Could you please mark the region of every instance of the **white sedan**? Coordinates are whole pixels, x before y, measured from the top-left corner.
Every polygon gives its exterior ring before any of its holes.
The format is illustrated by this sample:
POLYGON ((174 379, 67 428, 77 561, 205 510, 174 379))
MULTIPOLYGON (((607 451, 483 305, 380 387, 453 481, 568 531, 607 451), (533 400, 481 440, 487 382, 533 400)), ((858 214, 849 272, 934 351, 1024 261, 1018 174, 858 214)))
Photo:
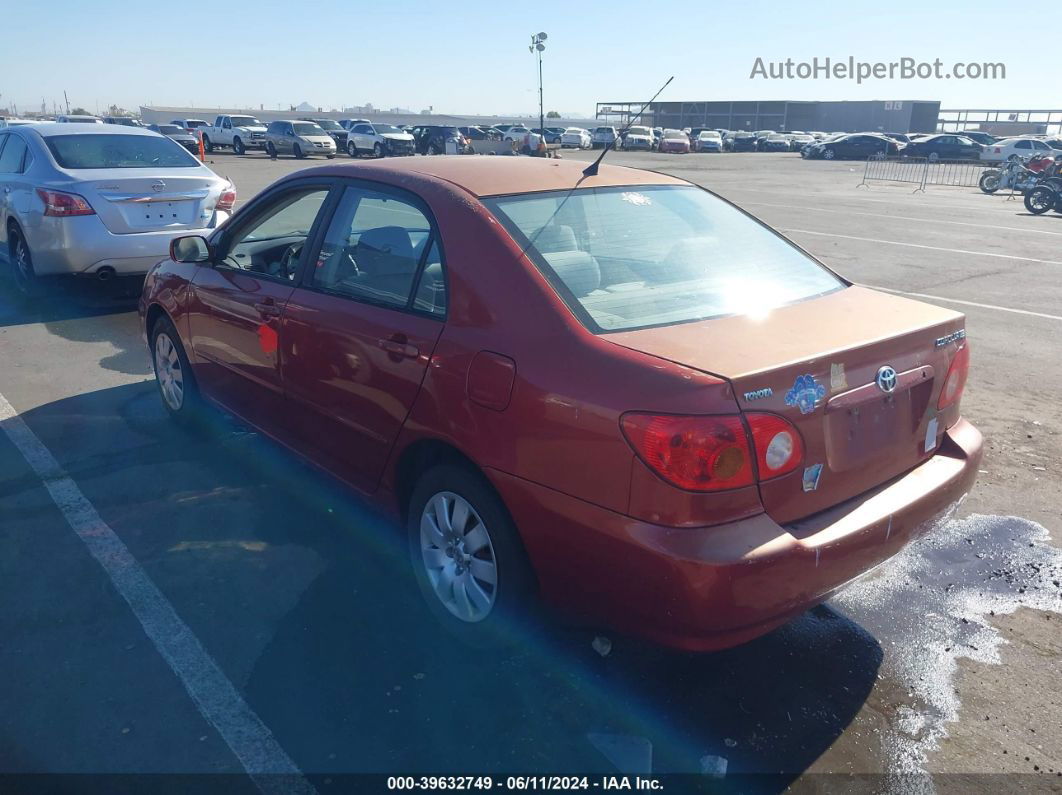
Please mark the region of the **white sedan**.
POLYGON ((990 161, 1003 161, 1015 158, 1026 158, 1033 155, 1041 156, 1046 155, 1054 156, 1059 153, 1043 141, 1037 139, 1021 137, 1003 139, 995 143, 984 146, 980 154, 980 159, 990 161))
POLYGON ((572 127, 565 129, 561 136, 561 144, 562 148, 570 148, 589 149, 592 144, 592 137, 588 130, 581 128, 572 127))

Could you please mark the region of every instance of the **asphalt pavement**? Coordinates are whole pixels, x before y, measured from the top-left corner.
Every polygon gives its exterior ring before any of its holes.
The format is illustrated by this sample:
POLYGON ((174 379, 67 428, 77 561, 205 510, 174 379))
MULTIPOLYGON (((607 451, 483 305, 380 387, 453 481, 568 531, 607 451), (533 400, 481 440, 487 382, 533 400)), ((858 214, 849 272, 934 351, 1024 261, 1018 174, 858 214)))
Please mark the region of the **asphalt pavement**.
MULTIPOLYGON (((683 655, 656 649, 586 627, 513 627, 513 648, 472 652, 436 630, 408 575, 401 537, 337 485, 247 429, 225 421, 208 436, 190 436, 168 421, 150 378, 150 364, 132 305, 97 285, 72 287, 47 305, 28 310, 0 289, 0 602, 0 773, 222 774, 225 791, 340 789, 343 773, 713 773, 715 785, 737 780, 742 791, 911 791, 1062 791, 1062 577, 1060 475, 1062 292, 1062 215, 1028 216, 1020 201, 958 188, 860 187, 861 163, 803 161, 794 154, 609 154, 609 161, 674 173, 710 188, 774 226, 848 279, 964 311, 973 358, 963 411, 986 435, 986 454, 978 483, 950 522, 822 607, 749 645, 713 655, 683 655), (779 777, 742 780, 748 772, 779 777)), ((211 167, 236 182, 241 204, 281 175, 313 163, 217 152, 211 167)))

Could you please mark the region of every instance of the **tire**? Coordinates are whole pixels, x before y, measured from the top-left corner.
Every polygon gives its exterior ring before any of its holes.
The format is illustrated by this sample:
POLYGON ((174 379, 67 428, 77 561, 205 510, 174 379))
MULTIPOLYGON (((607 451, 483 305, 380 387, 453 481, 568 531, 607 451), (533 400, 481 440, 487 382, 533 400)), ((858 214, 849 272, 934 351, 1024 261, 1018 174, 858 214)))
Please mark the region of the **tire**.
POLYGON ((986 194, 992 194, 999 190, 1001 176, 998 170, 992 170, 987 170, 980 178, 978 184, 979 189, 986 194))
POLYGON ((209 137, 204 134, 202 137, 203 138, 204 148, 207 153, 213 153, 214 149, 214 146, 209 137))
POLYGON ((273 143, 268 141, 266 149, 268 155, 271 159, 276 160, 277 158, 277 152, 273 143))
POLYGON ((1024 200, 1025 208, 1031 213, 1035 215, 1041 215, 1049 211, 1056 205, 1057 197, 1057 193, 1048 186, 1038 186, 1025 193, 1024 200))
POLYGON ((334 159, 336 155, 334 154, 328 154, 327 156, 326 154, 326 159, 330 160, 334 159))
POLYGON ((197 425, 203 418, 203 406, 195 378, 179 337, 170 319, 164 316, 159 318, 152 328, 150 349, 153 368, 163 406, 174 420, 187 427, 197 425))
POLYGON ((352 142, 348 142, 346 151, 351 158, 358 158, 358 152, 355 144, 351 141, 352 142))
POLYGON ((828 160, 832 160, 836 159, 836 154, 835 150, 831 148, 826 148, 823 153, 823 158, 828 160))
POLYGON ((940 155, 936 152, 932 152, 928 154, 927 158, 929 162, 936 162, 940 159, 940 155))
POLYGON ((532 617, 537 606, 535 579, 516 528, 503 502, 483 476, 469 467, 453 464, 442 464, 425 471, 416 483, 410 500, 407 523, 410 560, 416 581, 429 610, 450 633, 474 645, 492 645, 512 634, 512 622, 532 617))
POLYGON ((233 139, 233 149, 235 154, 240 155, 244 155, 246 151, 246 147, 242 141, 238 136, 233 139))
POLYGON ((384 157, 384 151, 382 145, 378 142, 374 144, 373 150, 373 154, 374 158, 380 158, 384 157))
POLYGON ((304 159, 306 155, 302 150, 299 144, 293 144, 293 154, 296 159, 304 159))
POLYGON ((42 287, 40 279, 35 273, 32 262, 32 255, 27 242, 20 229, 13 224, 9 227, 8 248, 10 274, 15 287, 20 296, 27 299, 39 297, 42 293, 42 287))

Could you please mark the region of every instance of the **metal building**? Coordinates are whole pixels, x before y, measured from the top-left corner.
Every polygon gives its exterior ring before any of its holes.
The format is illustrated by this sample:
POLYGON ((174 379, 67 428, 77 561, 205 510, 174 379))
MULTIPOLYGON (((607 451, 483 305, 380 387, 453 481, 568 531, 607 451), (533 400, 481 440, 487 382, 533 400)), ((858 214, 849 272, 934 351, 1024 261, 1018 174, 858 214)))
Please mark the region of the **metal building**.
MULTIPOLYGON (((689 102, 653 102, 642 116, 643 123, 666 128, 704 127, 734 130, 789 130, 839 132, 885 131, 892 132, 934 132, 937 128, 940 103, 936 101, 711 101, 689 102)), ((623 124, 641 109, 643 102, 602 102, 597 104, 596 116, 602 123, 623 124)))

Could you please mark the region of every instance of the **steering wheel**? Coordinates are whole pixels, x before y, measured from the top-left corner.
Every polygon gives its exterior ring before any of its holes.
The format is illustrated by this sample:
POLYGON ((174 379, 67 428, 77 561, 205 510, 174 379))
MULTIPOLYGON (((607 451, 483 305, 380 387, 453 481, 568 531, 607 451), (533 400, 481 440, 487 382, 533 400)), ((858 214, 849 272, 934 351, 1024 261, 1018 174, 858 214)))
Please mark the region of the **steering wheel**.
POLYGON ((300 255, 304 244, 300 242, 291 245, 287 248, 282 256, 280 263, 280 271, 282 275, 289 279, 294 279, 298 267, 300 255))

